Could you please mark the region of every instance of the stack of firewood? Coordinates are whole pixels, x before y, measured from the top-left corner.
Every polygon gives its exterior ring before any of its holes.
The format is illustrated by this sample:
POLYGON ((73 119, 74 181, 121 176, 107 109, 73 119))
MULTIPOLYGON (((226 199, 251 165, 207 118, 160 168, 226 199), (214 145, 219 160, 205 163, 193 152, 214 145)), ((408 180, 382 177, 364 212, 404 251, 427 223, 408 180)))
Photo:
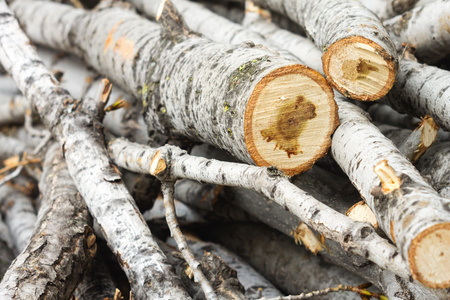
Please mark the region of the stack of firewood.
POLYGON ((187 0, 71 1, 66 4, 48 1, 0 0, 0 156, 0 299, 304 299, 317 296, 326 299, 450 299, 450 74, 448 70, 450 35, 450 2, 443 0, 426 1, 390 0, 240 0, 192 2, 187 0))

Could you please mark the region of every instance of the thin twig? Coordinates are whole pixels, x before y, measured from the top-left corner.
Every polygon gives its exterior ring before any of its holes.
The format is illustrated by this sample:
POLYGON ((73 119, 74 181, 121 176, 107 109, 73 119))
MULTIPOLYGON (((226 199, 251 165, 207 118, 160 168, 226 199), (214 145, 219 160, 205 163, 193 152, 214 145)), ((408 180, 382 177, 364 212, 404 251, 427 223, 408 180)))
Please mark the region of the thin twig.
POLYGON ((326 295, 332 292, 349 291, 357 293, 362 296, 367 296, 382 300, 389 300, 386 296, 377 293, 371 292, 366 289, 358 287, 343 285, 339 285, 336 287, 332 287, 321 290, 311 292, 307 293, 302 293, 298 295, 294 296, 290 295, 290 296, 279 297, 273 298, 261 298, 258 300, 294 300, 309 299, 316 296, 321 296, 326 295))
POLYGON ((206 299, 216 300, 217 298, 212 287, 203 273, 199 267, 200 263, 196 260, 189 247, 184 236, 179 228, 178 222, 176 218, 176 214, 174 204, 174 181, 163 181, 161 187, 163 195, 164 201, 164 205, 166 212, 166 220, 170 230, 171 234, 175 240, 179 249, 185 260, 188 264, 191 269, 194 276, 195 281, 200 284, 204 292, 206 299))
POLYGON ((17 168, 11 173, 7 175, 0 180, 0 187, 4 185, 6 183, 20 175, 20 174, 23 169, 24 165, 21 165, 17 168))

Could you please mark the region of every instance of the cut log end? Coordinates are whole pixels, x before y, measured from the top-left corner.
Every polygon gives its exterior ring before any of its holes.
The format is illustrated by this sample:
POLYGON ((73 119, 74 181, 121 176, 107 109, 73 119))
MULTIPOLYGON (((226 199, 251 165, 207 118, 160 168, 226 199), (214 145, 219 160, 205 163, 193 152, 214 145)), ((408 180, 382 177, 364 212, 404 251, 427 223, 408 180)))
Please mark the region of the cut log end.
POLYGON ((409 262, 411 273, 416 280, 431 288, 450 288, 450 223, 444 223, 432 226, 420 234, 412 241, 409 252, 409 262))
POLYGON ((324 71, 330 83, 335 88, 344 95, 355 100, 366 101, 372 101, 380 98, 387 94, 392 87, 395 80, 397 66, 393 57, 388 54, 382 47, 370 40, 359 36, 352 36, 338 41, 327 48, 322 58, 324 71))
POLYGON ((307 67, 299 65, 292 65, 277 69, 264 77, 256 86, 247 105, 245 115, 245 137, 248 150, 255 163, 260 166, 275 166, 289 176, 303 172, 309 169, 315 161, 325 155, 331 144, 330 137, 339 123, 336 105, 333 92, 323 77, 317 72, 307 67))

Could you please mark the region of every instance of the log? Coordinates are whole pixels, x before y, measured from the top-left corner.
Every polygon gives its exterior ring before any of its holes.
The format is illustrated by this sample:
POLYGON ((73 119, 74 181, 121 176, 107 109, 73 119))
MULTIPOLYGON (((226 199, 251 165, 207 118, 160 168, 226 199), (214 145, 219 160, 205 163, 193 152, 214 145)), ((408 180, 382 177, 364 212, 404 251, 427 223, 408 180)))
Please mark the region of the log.
POLYGON ((376 16, 357 1, 341 1, 337 2, 328 0, 314 1, 298 1, 254 0, 256 4, 283 14, 302 26, 318 48, 323 51, 323 69, 330 84, 342 94, 356 100, 370 101, 378 99, 385 95, 391 88, 395 80, 398 64, 397 54, 388 34, 376 16))
POLYGON ((0 94, 0 126, 12 124, 23 124, 25 114, 27 110, 31 109, 29 103, 23 96, 19 95, 0 94))
POLYGON ((74 186, 61 153, 58 147, 52 147, 47 153, 43 174, 40 185, 43 196, 37 222, 36 229, 28 246, 16 259, 6 273, 0 285, 0 298, 5 299, 70 299, 84 271, 90 264, 96 252, 95 236, 90 225, 92 221, 85 204, 74 186))
POLYGON ((420 118, 413 117, 407 114, 402 114, 398 112, 392 108, 388 105, 378 102, 367 110, 371 118, 373 123, 379 124, 390 125, 395 127, 399 127, 409 129, 414 129, 420 122, 420 118))
POLYGON ((450 107, 447 102, 450 96, 450 72, 445 70, 408 60, 403 60, 400 69, 397 81, 390 93, 383 98, 383 102, 389 105, 401 113, 405 113, 420 118, 430 115, 438 125, 448 131, 450 131, 450 107))
POLYGON ((189 298, 181 283, 165 260, 161 251, 153 240, 151 233, 122 182, 119 175, 106 155, 100 121, 104 114, 103 109, 106 103, 92 99, 74 100, 67 91, 61 88, 52 74, 44 67, 29 40, 21 30, 17 21, 4 2, 0 0, 0 61, 13 78, 17 85, 39 113, 41 120, 57 139, 64 153, 70 174, 93 216, 98 222, 109 245, 120 261, 123 269, 126 273, 136 297, 168 297, 189 298))
MULTIPOLYGON (((316 161, 326 153, 330 136, 337 124, 336 110, 331 91, 324 79, 316 72, 262 49, 257 49, 246 46, 229 46, 218 44, 202 38, 184 35, 181 25, 165 25, 169 29, 161 31, 160 26, 142 19, 131 13, 115 8, 90 13, 51 3, 23 3, 19 1, 12 4, 27 29, 27 33, 37 42, 66 51, 76 52, 98 70, 108 74, 113 81, 144 101, 147 124, 161 131, 169 129, 172 134, 180 133, 193 139, 207 142, 230 152, 242 161, 264 166, 275 165, 289 176, 306 170, 316 161), (32 28, 60 28, 52 34, 40 35, 41 31, 32 28), (58 19, 57 14, 63 15, 64 24, 50 24, 58 19), (210 78, 214 78, 220 85, 209 83, 210 78), (46 13, 51 13, 52 18, 45 18, 46 13), (149 56, 134 55, 148 52, 149 56)), ((172 21, 163 17, 164 22, 172 21)))
POLYGON ((381 20, 385 20, 394 17, 403 13, 408 10, 412 9, 417 4, 418 0, 360 0, 361 4, 376 14, 381 20))
POLYGON ((403 14, 382 22, 389 32, 392 39, 396 43, 398 48, 403 48, 402 43, 405 43, 414 49, 414 55, 421 61, 429 64, 433 64, 446 57, 450 52, 447 45, 450 43, 450 2, 443 0, 439 0, 413 9, 403 14))

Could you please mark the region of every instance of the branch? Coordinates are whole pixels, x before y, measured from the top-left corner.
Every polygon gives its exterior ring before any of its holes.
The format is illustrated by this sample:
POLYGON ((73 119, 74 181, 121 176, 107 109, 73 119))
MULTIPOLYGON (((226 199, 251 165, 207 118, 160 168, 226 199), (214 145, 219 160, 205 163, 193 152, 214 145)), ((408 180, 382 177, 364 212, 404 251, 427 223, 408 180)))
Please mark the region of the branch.
POLYGON ((403 277, 407 277, 408 273, 402 260, 393 246, 375 234, 374 229, 366 224, 354 221, 336 212, 293 185, 277 170, 273 168, 263 168, 234 163, 221 162, 198 157, 192 157, 175 147, 166 146, 158 149, 151 148, 127 142, 121 139, 114 139, 109 144, 109 153, 114 162, 119 166, 135 172, 150 173, 151 167, 163 161, 165 166, 154 174, 162 180, 185 178, 193 179, 198 181, 224 185, 243 187, 257 191, 296 215, 303 222, 329 239, 335 240, 343 248, 367 258, 379 265, 403 277))
POLYGON ((166 217, 167 223, 171 233, 177 244, 177 246, 184 258, 190 267, 196 282, 199 282, 204 292, 206 299, 210 299, 213 300, 218 299, 214 292, 212 287, 199 267, 199 262, 195 258, 188 246, 186 239, 179 228, 175 213, 174 200, 173 201, 174 183, 170 182, 163 181, 161 187, 164 199, 164 205, 166 212, 166 217))

